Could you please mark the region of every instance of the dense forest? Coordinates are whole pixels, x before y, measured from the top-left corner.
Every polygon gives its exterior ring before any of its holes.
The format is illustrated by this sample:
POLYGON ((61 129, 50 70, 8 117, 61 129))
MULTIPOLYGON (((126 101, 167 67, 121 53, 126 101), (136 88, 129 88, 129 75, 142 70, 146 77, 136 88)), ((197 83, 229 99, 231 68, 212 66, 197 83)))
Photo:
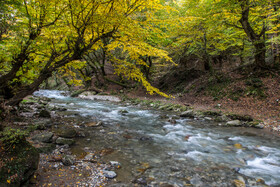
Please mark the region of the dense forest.
POLYGON ((106 78, 105 66, 109 64, 113 67, 114 73, 125 79, 131 79, 140 82, 150 94, 157 93, 169 97, 150 84, 149 79, 150 74, 163 66, 170 67, 178 65, 184 67, 186 71, 192 68, 209 72, 215 74, 225 66, 235 68, 251 65, 251 72, 265 70, 276 71, 279 66, 279 1, 211 1, 143 1, 139 0, 131 1, 45 1, 1 1, 1 73, 0 81, 2 99, 6 105, 16 105, 26 96, 38 89, 41 84, 49 78, 55 75, 68 78, 67 84, 86 85, 93 76, 106 78))
MULTIPOLYGON (((164 111, 190 112, 180 115, 184 117, 200 118, 186 109, 199 109, 208 117, 223 117, 225 112, 233 112, 239 114, 227 114, 227 120, 246 121, 246 127, 255 123, 279 133, 280 115, 280 0, 0 0, 0 148, 0 153, 6 155, 12 147, 20 142, 25 142, 26 132, 10 129, 3 130, 2 126, 13 126, 20 112, 26 110, 24 104, 38 102, 42 105, 41 101, 26 99, 36 91, 42 89, 71 91, 73 97, 90 90, 97 95, 116 95, 133 103, 141 103, 164 111), (158 105, 158 101, 170 102, 173 104, 158 105)), ((52 115, 46 111, 35 115, 48 118, 52 115)), ((11 177, 3 183, 14 183, 11 177)), ((176 118, 167 121, 176 125, 176 118)), ((234 144, 236 149, 242 149, 241 145, 234 144)), ((31 155, 38 157, 31 147, 31 155)), ((123 135, 127 139, 132 139, 131 135, 123 135)), ((187 141, 190 137, 186 135, 183 141, 187 141)), ((145 172, 150 167, 144 164, 145 172)), ((124 115, 128 111, 118 111, 124 115)), ((0 160, 0 174, 2 166, 2 160, 0 160)), ((24 149, 29 143, 24 143, 24 149)), ((99 122, 93 125, 100 126, 99 122)))

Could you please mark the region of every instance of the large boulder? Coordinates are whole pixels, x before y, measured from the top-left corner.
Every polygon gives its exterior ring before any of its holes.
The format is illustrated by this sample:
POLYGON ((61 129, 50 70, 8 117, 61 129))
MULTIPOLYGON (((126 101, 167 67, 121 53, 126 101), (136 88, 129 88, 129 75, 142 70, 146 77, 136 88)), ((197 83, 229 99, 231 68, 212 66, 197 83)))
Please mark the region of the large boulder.
POLYGON ((38 134, 32 137, 32 140, 45 143, 50 143, 52 142, 52 138, 54 134, 51 132, 46 132, 44 133, 38 134))
POLYGON ((62 128, 64 129, 60 129, 57 134, 59 136, 65 138, 73 138, 77 135, 77 131, 73 128, 62 128))
POLYGON ((0 165, 1 163, 0 172, 0 186, 2 187, 9 186, 13 186, 18 187, 24 185, 28 185, 29 181, 29 179, 33 176, 35 171, 37 170, 39 161, 39 154, 35 148, 30 145, 27 141, 23 140, 22 140, 20 144, 17 144, 10 148, 4 151, 0 151, 0 165))

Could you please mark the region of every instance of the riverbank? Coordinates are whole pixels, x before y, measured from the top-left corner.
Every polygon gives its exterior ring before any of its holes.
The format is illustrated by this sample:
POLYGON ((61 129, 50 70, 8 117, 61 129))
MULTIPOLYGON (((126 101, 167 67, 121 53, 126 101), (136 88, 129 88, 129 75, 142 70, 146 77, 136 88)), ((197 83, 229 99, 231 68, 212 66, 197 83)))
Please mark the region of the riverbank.
POLYGON ((138 100, 154 102, 158 101, 163 103, 170 104, 185 106, 199 112, 205 112, 209 111, 218 112, 225 114, 234 114, 242 116, 249 116, 257 122, 262 122, 265 131, 269 131, 275 135, 280 136, 280 104, 276 97, 280 95, 280 88, 276 81, 266 80, 267 87, 269 95, 266 99, 260 99, 252 97, 243 97, 238 99, 240 100, 235 101, 227 97, 222 99, 217 100, 213 100, 213 96, 206 96, 202 94, 197 95, 194 93, 174 94, 175 98, 165 98, 160 96, 147 94, 143 89, 139 89, 136 91, 128 92, 123 96, 134 100, 138 100))
POLYGON ((68 97, 58 91, 41 91, 41 96, 48 95, 49 98, 40 98, 32 97, 24 100, 20 114, 21 118, 14 121, 13 125, 30 130, 29 141, 41 152, 39 168, 31 182, 33 186, 63 185, 92 186, 102 185, 111 186, 138 186, 151 184, 153 186, 176 186, 176 183, 195 186, 203 183, 230 186, 247 183, 251 185, 265 186, 264 181, 269 182, 270 178, 258 174, 258 178, 252 178, 237 172, 244 167, 244 172, 247 173, 247 159, 262 159, 266 159, 266 153, 262 153, 258 145, 268 146, 274 141, 272 137, 262 134, 259 129, 251 128, 245 128, 250 126, 252 119, 247 116, 227 115, 220 112, 208 111, 198 111, 189 106, 164 101, 133 99, 123 96, 118 99, 117 96, 99 95, 93 98, 89 92, 85 94, 89 100, 68 97), (220 159, 228 158, 225 163, 221 164, 220 159), (196 164, 196 158, 202 159, 196 164), (106 101, 90 101, 100 99, 106 101), (269 145, 265 140, 269 138, 269 145), (259 142, 260 138, 265 142, 259 142), (227 162, 233 163, 227 166, 227 162), (156 158, 153 151, 157 153, 156 158), (256 158, 252 155, 259 155, 256 158), (233 154, 236 158, 232 159, 233 154))

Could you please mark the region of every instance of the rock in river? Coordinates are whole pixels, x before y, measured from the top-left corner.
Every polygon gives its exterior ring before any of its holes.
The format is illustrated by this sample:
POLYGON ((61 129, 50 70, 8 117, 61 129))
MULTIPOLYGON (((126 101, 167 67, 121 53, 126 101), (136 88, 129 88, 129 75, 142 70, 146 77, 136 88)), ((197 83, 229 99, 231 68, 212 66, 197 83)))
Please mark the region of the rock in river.
POLYGON ((64 138, 60 137, 56 139, 56 144, 62 145, 66 145, 67 143, 67 145, 71 145, 75 143, 76 142, 72 139, 64 138))
POLYGON ((180 114, 180 117, 185 117, 194 118, 195 116, 194 112, 192 111, 194 110, 190 110, 186 111, 180 114))
POLYGON ((51 118, 51 115, 49 111, 47 110, 41 110, 39 113, 39 117, 46 118, 51 118))
POLYGON ((65 138, 74 138, 75 137, 77 133, 75 129, 73 128, 63 128, 65 129, 60 129, 58 133, 58 136, 65 138))
POLYGON ((41 142, 46 143, 50 143, 52 142, 52 138, 54 134, 51 132, 48 132, 44 133, 38 134, 32 137, 32 140, 41 142))
POLYGON ((112 179, 118 176, 117 175, 114 171, 111 171, 103 170, 103 173, 106 178, 112 179))
POLYGON ((62 159, 62 163, 66 166, 70 166, 75 164, 75 158, 71 155, 65 155, 62 159))
POLYGON ((110 161, 110 165, 114 167, 115 168, 121 168, 121 164, 119 162, 115 161, 110 161))
POLYGON ((101 121, 97 122, 91 122, 86 124, 87 127, 96 127, 104 125, 103 124, 103 122, 101 121))
POLYGON ((231 126, 242 126, 242 125, 241 121, 237 120, 232 120, 234 121, 228 121, 226 124, 226 125, 231 126))

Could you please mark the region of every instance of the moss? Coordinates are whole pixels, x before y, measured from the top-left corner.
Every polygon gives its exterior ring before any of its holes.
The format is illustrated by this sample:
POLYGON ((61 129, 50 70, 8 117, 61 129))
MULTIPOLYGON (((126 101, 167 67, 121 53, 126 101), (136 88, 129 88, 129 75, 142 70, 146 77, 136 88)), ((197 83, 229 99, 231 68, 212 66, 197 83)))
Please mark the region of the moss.
POLYGON ((251 121, 247 124, 251 127, 254 127, 260 124, 261 123, 263 122, 260 120, 253 120, 255 121, 251 121))
POLYGON ((232 114, 227 114, 226 116, 231 119, 234 120, 249 121, 247 122, 253 121, 253 118, 251 116, 247 115, 232 114))
POLYGON ((0 153, 1 157, 0 159, 0 163, 2 167, 0 167, 0 186, 6 186, 4 185, 15 186, 19 186, 23 184, 28 181, 31 175, 32 176, 34 172, 37 168, 39 160, 39 154, 35 148, 31 146, 28 142, 24 140, 19 144, 15 145, 12 150, 4 150, 2 149, 0 153))
POLYGON ((23 99, 21 102, 21 104, 36 103, 39 103, 37 102, 39 101, 31 98, 26 98, 28 99, 23 99))
POLYGON ((78 90, 71 93, 71 97, 76 97, 87 90, 83 89, 80 89, 82 90, 78 90))

